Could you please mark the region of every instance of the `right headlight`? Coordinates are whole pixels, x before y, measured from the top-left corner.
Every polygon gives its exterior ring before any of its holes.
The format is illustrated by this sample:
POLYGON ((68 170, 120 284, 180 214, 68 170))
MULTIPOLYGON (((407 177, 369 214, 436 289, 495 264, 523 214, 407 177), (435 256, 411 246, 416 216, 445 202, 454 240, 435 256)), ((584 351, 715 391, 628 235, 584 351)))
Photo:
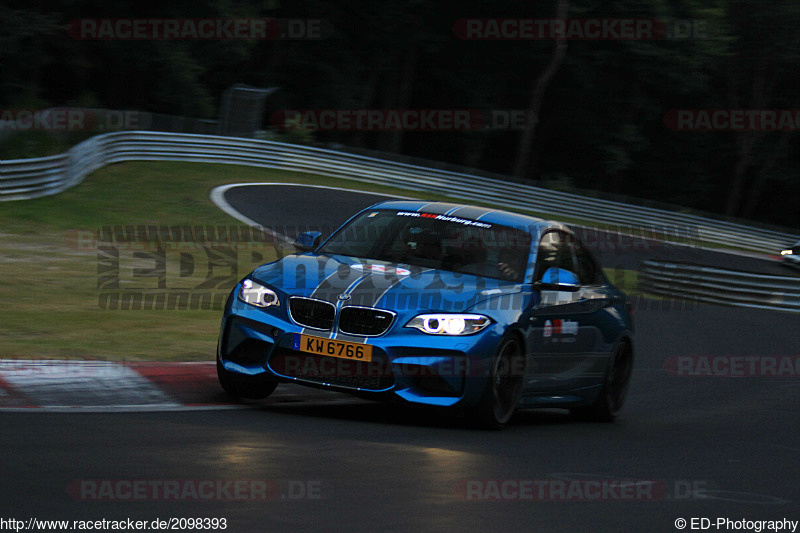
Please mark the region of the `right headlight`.
POLYGON ((405 327, 413 327, 427 334, 436 335, 467 335, 476 333, 484 329, 491 323, 491 319, 485 316, 476 314, 458 314, 441 313, 437 314, 428 314, 418 315, 408 322, 405 327))
POLYGON ((269 307, 280 307, 280 301, 277 294, 272 290, 250 279, 244 280, 238 293, 238 298, 242 301, 251 305, 264 308, 269 307))

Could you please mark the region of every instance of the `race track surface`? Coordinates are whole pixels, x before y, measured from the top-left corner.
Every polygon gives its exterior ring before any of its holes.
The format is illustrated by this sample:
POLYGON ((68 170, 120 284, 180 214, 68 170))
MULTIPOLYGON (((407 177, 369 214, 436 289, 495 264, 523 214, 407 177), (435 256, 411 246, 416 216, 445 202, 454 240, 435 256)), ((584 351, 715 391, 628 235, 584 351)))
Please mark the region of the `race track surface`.
MULTIPOLYGON (((519 412, 503 432, 474 431, 459 417, 431 410, 407 409, 284 384, 267 400, 234 405, 216 388, 212 364, 194 364, 190 369, 174 365, 134 365, 61 370, 61 377, 0 360, 0 407, 0 445, 1 497, 5 519, 146 520, 177 518, 226 518, 227 531, 345 530, 350 531, 677 531, 677 519, 800 520, 800 352, 796 341, 798 317, 787 313, 703 305, 665 309, 662 301, 636 300, 636 366, 627 405, 614 424, 579 423, 560 410, 519 412), (108 394, 84 398, 99 384, 108 394)), ((382 199, 332 190, 291 187, 268 190, 235 187, 226 193, 226 200, 251 219, 279 230, 312 224, 334 228, 359 208, 382 199)), ((641 250, 624 259, 633 263, 652 250, 641 250)))

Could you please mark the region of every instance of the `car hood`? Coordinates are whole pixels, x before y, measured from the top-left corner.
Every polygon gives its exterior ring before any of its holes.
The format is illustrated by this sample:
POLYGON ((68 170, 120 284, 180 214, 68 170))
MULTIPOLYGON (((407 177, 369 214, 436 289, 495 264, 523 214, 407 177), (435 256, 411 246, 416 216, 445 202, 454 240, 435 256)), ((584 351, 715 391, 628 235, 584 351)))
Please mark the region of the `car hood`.
POLYGON ((256 281, 266 284, 288 296, 304 296, 332 302, 343 300, 352 305, 397 310, 420 310, 461 312, 468 311, 481 303, 493 298, 522 292, 522 285, 492 278, 399 264, 335 255, 323 255, 312 253, 288 255, 281 260, 261 266, 254 271, 252 276, 256 281))

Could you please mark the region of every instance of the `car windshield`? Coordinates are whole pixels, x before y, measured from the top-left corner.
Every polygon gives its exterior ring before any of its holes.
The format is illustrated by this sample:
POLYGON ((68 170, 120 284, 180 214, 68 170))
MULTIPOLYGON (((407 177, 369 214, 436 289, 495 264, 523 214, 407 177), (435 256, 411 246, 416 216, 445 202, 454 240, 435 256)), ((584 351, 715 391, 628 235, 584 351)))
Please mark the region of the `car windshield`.
POLYGON ((523 281, 532 236, 526 231, 506 226, 465 219, 453 216, 379 209, 364 212, 334 234, 318 252, 326 254, 335 254, 445 270, 517 282, 523 281))

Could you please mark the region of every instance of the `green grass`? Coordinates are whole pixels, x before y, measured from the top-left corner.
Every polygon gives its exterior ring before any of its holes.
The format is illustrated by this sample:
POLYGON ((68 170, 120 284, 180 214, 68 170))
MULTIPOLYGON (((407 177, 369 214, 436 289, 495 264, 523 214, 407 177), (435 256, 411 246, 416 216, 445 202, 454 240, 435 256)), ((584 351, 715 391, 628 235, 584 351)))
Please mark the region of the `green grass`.
MULTIPOLYGON (((133 286, 159 292, 156 279, 134 277, 133 268, 153 268, 154 260, 134 256, 135 251, 120 247, 119 270, 111 277, 119 280, 119 289, 110 289, 102 279, 105 260, 94 243, 83 241, 105 226, 242 226, 218 208, 208 199, 211 188, 228 183, 247 182, 307 183, 365 190, 401 196, 415 196, 411 191, 301 173, 228 165, 163 162, 132 162, 105 167, 92 174, 80 185, 55 196, 32 200, 0 203, 0 358, 91 358, 113 360, 157 360, 172 361, 211 360, 215 350, 221 310, 138 309, 131 310, 100 308, 102 295, 124 291, 133 286)), ((167 287, 197 294, 197 285, 205 279, 202 249, 192 244, 181 244, 189 249, 167 248, 167 287), (180 252, 188 253, 198 262, 191 276, 180 270, 180 252)), ((282 251, 267 242, 237 252, 237 278, 261 263, 275 259, 282 251)), ((636 293, 636 272, 608 270, 609 278, 627 292, 636 293)), ((232 288, 234 276, 210 291, 223 297, 232 288)), ((424 194, 425 199, 438 200, 446 197, 424 194)))
POLYGON ((638 272, 633 270, 629 270, 610 268, 603 268, 603 271, 608 279, 619 289, 630 295, 641 294, 638 288, 638 272))
MULTIPOLYGON (((98 285, 100 259, 96 246, 75 239, 90 236, 104 226, 154 225, 159 226, 242 226, 218 208, 209 199, 210 190, 221 184, 243 182, 288 182, 340 186, 408 196, 408 191, 286 171, 266 170, 243 166, 162 162, 135 162, 109 166, 95 172, 80 185, 57 195, 39 199, 0 203, 0 358, 93 358, 115 360, 210 360, 214 355, 221 310, 141 310, 104 309, 100 307, 101 294, 118 292, 98 285)), ((195 259, 205 257, 197 247, 189 244, 190 250, 167 250, 168 288, 186 288, 191 295, 205 276, 204 265, 200 264, 192 276, 180 277, 179 252, 190 252, 195 259)), ((135 258, 133 250, 120 249, 120 292, 132 283, 153 290, 159 289, 155 279, 133 278, 132 268, 152 268, 155 261, 135 258)), ((270 243, 253 245, 237 255, 239 277, 260 263, 275 259, 278 252, 270 243)), ((216 295, 227 293, 232 287, 232 281, 213 288, 216 295)))

